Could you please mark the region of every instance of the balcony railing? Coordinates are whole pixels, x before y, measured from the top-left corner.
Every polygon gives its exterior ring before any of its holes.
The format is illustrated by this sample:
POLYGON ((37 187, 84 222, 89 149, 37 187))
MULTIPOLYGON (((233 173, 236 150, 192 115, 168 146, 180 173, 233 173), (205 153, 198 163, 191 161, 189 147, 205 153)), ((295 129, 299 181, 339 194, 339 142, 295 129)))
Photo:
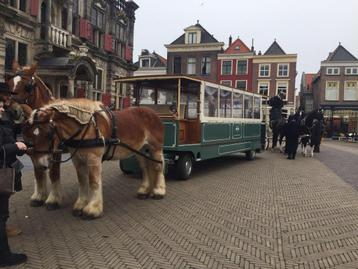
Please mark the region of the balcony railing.
POLYGON ((63 47, 69 47, 71 44, 70 40, 71 36, 70 33, 65 30, 59 28, 55 26, 51 25, 50 29, 49 30, 49 38, 50 42, 56 45, 63 47))

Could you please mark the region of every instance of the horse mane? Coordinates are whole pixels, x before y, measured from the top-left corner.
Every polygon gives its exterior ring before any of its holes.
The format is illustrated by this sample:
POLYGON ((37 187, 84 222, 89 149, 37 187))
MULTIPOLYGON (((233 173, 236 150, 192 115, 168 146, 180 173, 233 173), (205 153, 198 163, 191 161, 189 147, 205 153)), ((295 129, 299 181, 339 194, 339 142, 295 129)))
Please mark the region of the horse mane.
POLYGON ((45 98, 46 96, 49 100, 53 100, 55 99, 52 94, 51 90, 50 90, 39 76, 35 75, 34 74, 34 78, 42 84, 43 88, 46 91, 42 91, 42 94, 45 94, 45 98))
POLYGON ((72 118, 81 124, 88 124, 90 121, 94 112, 99 111, 103 112, 103 104, 100 102, 90 100, 81 98, 77 98, 75 99, 63 99, 55 101, 45 106, 44 105, 44 109, 54 109, 59 112, 64 114, 71 118, 72 118))

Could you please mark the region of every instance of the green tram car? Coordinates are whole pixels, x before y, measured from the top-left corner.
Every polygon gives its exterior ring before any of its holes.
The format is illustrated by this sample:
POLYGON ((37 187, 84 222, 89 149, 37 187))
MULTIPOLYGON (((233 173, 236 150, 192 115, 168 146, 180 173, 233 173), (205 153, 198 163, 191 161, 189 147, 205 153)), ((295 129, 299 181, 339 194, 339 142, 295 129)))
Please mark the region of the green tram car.
MULTIPOLYGON (((166 162, 166 173, 169 165, 178 179, 186 179, 190 177, 194 162, 215 158, 225 155, 241 152, 245 154, 248 160, 254 159, 256 153, 262 149, 262 136, 264 125, 261 124, 262 114, 261 103, 262 105, 261 95, 251 93, 186 76, 146 76, 144 77, 130 77, 119 79, 116 83, 121 83, 120 87, 130 89, 133 94, 132 98, 135 105, 149 107, 156 111, 163 122, 165 128, 164 155, 166 162)), ((139 168, 134 157, 120 162, 121 170, 126 173, 137 172, 139 168)))

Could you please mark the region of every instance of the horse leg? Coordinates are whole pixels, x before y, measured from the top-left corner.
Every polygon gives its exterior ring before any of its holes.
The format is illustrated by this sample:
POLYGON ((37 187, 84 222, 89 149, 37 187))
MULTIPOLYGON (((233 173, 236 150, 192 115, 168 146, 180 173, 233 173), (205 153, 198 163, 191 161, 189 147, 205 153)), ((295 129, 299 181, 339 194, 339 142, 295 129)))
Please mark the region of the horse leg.
POLYGON ((274 131, 273 133, 272 148, 274 149, 277 145, 278 137, 278 133, 274 131))
POLYGON ((60 208, 60 206, 62 202, 62 190, 60 182, 60 165, 61 155, 56 154, 55 153, 53 157, 56 162, 54 162, 50 169, 49 173, 51 182, 51 190, 47 199, 45 203, 48 210, 54 210, 60 208))
POLYGON ((150 177, 149 179, 150 175, 148 169, 148 164, 147 160, 143 157, 139 156, 136 156, 137 159, 139 163, 140 167, 142 171, 142 182, 138 190, 137 191, 137 197, 140 199, 145 199, 149 197, 152 186, 151 187, 150 177))
POLYGON ((151 195, 152 193, 154 199, 162 199, 165 195, 166 191, 166 187, 164 175, 164 161, 163 154, 162 150, 158 150, 160 151, 153 152, 152 155, 154 159, 162 161, 162 163, 158 163, 148 160, 147 161, 148 165, 148 169, 152 183, 153 188, 151 192, 151 195))
POLYGON ((72 160, 76 170, 79 186, 79 190, 78 197, 73 207, 72 214, 75 216, 81 216, 83 208, 87 205, 88 191, 88 168, 85 163, 85 162, 79 159, 74 156, 72 160))
POLYGON ((33 161, 34 167, 35 180, 34 183, 34 192, 31 197, 31 200, 30 205, 33 207, 39 207, 43 205, 46 199, 47 195, 47 190, 46 183, 47 177, 46 172, 47 171, 42 169, 37 166, 35 161, 33 161))
POLYGON ((103 204, 102 181, 102 175, 101 177, 102 170, 102 166, 101 157, 90 155, 87 161, 88 169, 88 179, 89 183, 88 200, 88 204, 83 208, 82 213, 85 218, 92 219, 97 218, 101 216, 103 211, 103 204))

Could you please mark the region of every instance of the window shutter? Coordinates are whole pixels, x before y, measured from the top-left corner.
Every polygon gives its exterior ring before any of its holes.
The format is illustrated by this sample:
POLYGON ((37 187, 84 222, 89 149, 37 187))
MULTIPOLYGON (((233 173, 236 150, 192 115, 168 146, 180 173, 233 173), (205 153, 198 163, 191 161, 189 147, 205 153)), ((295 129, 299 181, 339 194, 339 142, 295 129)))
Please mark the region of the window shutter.
POLYGON ((87 22, 86 20, 81 18, 80 21, 80 37, 83 38, 87 38, 87 22))
POLYGON ((38 16, 39 10, 39 0, 31 0, 30 7, 30 15, 33 16, 38 16))
POLYGON ((128 61, 132 61, 132 52, 133 48, 128 46, 126 46, 125 53, 125 59, 128 61))
POLYGON ((112 36, 108 34, 105 34, 105 44, 104 49, 109 52, 110 52, 114 51, 112 49, 112 36))
POLYGON ((102 103, 107 106, 109 106, 111 103, 111 93, 103 93, 102 96, 102 103))
POLYGON ((92 25, 89 21, 85 21, 87 22, 87 30, 86 28, 87 32, 87 39, 92 42, 93 42, 93 30, 92 25))

